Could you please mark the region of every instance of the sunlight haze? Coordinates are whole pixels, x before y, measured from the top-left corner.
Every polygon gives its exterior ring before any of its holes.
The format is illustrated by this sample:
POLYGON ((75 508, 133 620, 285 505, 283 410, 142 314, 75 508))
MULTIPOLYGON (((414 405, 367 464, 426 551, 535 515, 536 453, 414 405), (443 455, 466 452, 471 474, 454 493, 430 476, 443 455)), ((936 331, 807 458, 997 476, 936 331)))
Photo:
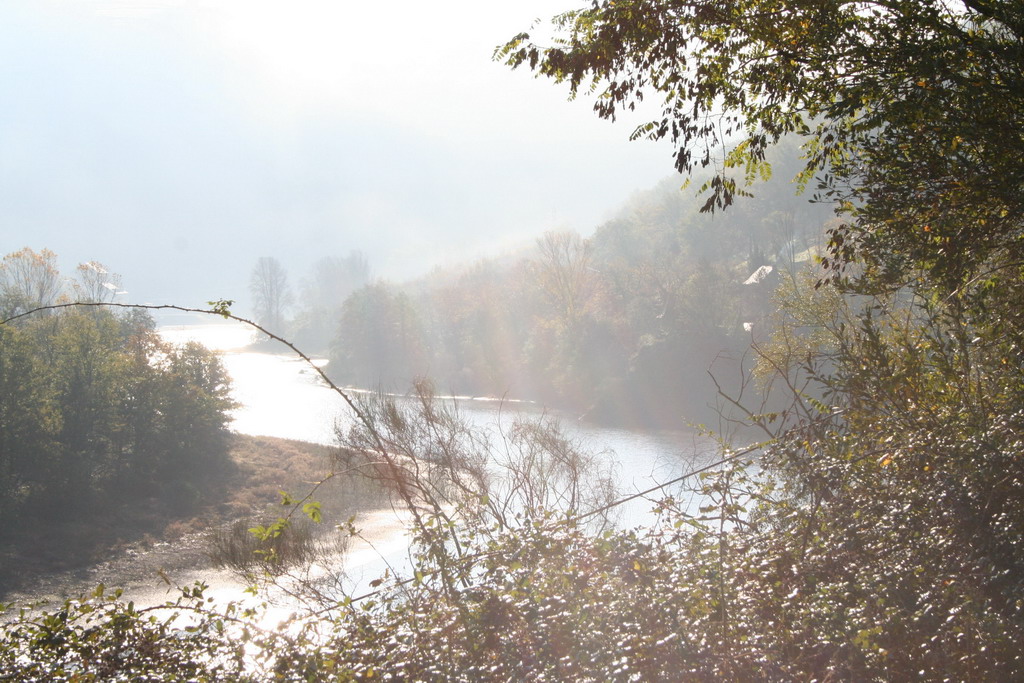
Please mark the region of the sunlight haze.
POLYGON ((401 278, 422 274, 438 263, 451 263, 531 241, 545 230, 569 228, 587 234, 637 188, 649 186, 672 170, 669 148, 627 141, 631 127, 598 121, 587 98, 567 104, 565 90, 492 61, 493 48, 533 23, 569 8, 560 0, 484 5, 464 1, 373 4, 319 0, 288 2, 213 0, 93 0, 57 2, 15 0, 0 7, 0 84, 8 103, 0 114, 0 179, 0 233, 5 250, 51 248, 67 266, 97 258, 122 275, 132 300, 194 304, 217 298, 246 299, 246 277, 257 257, 273 254, 297 274, 323 254, 365 251, 375 276, 401 278))

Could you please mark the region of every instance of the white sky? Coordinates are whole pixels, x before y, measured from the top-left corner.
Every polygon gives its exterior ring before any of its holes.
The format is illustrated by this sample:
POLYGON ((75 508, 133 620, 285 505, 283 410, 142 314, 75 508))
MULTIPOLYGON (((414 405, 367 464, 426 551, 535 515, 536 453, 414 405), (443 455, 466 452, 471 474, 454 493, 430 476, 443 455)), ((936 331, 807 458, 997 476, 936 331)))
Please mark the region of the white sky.
POLYGON ((79 260, 97 259, 121 273, 133 299, 192 304, 215 298, 245 299, 248 272, 259 255, 277 255, 296 281, 317 257, 363 249, 376 275, 398 278, 525 240, 553 227, 589 232, 636 189, 648 187, 673 171, 669 147, 627 141, 632 125, 598 121, 587 97, 568 104, 565 89, 490 61, 495 46, 523 29, 586 0, 534 0, 494 3, 451 0, 378 3, 333 0, 1 0, 0 19, 0 253, 26 246, 54 249, 69 268, 79 260))

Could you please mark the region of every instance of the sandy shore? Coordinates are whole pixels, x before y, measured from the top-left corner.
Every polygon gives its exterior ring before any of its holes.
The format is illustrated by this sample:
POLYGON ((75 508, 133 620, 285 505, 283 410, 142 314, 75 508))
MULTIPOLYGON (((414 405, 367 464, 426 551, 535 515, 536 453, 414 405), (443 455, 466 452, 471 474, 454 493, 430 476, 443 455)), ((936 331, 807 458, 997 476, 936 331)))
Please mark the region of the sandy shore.
MULTIPOLYGON (((20 606, 31 606, 50 610, 67 599, 90 593, 101 583, 109 590, 123 589, 123 599, 133 601, 140 607, 160 604, 177 598, 178 588, 201 581, 209 586, 207 594, 219 602, 246 599, 245 584, 234 572, 212 566, 208 553, 210 539, 208 533, 186 535, 173 543, 159 542, 148 545, 133 544, 106 561, 76 570, 56 573, 43 577, 30 589, 11 593, 4 600, 20 606)), ((380 576, 387 567, 404 564, 408 545, 406 531, 407 514, 388 508, 360 512, 355 521, 357 536, 350 538, 345 553, 329 558, 332 567, 314 567, 306 577, 323 579, 329 573, 345 573, 344 585, 355 594, 365 589, 369 581, 380 576)))

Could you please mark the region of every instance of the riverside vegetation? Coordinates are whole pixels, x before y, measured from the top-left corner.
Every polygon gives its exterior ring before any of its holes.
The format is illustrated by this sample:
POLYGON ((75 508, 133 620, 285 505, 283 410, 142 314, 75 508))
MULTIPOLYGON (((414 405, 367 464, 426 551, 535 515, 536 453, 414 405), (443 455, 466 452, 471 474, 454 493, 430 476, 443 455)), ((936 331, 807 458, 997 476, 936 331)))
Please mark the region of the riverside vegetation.
MULTIPOLYGON (((230 434, 226 428, 232 406, 228 377, 216 354, 195 343, 175 347, 160 340, 148 311, 91 307, 44 310, 0 326, 0 518, 0 594, 29 587, 54 572, 76 569, 109 556, 111 548, 173 540, 235 519, 252 525, 266 520, 268 503, 277 500, 281 489, 293 489, 324 478, 328 468, 329 450, 315 445, 230 434)), ((72 300, 99 304, 113 297, 105 284, 119 281, 99 263, 84 264, 70 282, 56 268, 56 254, 25 249, 5 256, 0 264, 0 318, 7 319, 35 308, 72 300)), ((357 482, 338 482, 321 491, 331 502, 332 514, 345 516, 376 501, 371 491, 357 482)), ((198 549, 186 561, 200 564, 206 559, 198 549)))
MULTIPOLYGON (((172 347, 160 342, 150 317, 136 310, 117 315, 107 310, 95 308, 44 312, 0 325, 0 511, 6 523, 0 533, 4 546, 2 576, 5 584, 41 563, 59 567, 72 555, 90 555, 113 531, 107 527, 111 517, 142 519, 156 510, 169 515, 182 515, 210 493, 207 484, 229 474, 227 412, 232 406, 226 374, 215 355, 199 345, 172 347)), ((117 279, 96 262, 81 266, 76 280, 67 283, 57 270, 53 252, 24 250, 5 256, 0 266, 0 315, 3 319, 64 299, 101 301, 111 295, 102 283, 117 279)))
POLYGON ((707 187, 705 208, 719 210, 739 200, 747 180, 767 171, 764 152, 787 133, 803 138, 805 181, 839 206, 819 268, 791 278, 778 291, 771 335, 755 339, 755 383, 734 399, 763 438, 752 451, 724 446, 721 464, 692 481, 709 502, 699 515, 687 515, 672 495, 656 503, 662 523, 636 530, 607 529, 589 510, 608 510, 604 490, 553 428, 525 427, 491 445, 421 391, 416 410, 383 400, 362 410, 360 423, 345 437, 352 466, 369 465, 416 514, 412 576, 384 576, 373 594, 340 599, 282 631, 262 632, 237 611, 204 608, 201 587, 184 590, 177 609, 193 613, 185 628, 168 611, 144 610, 99 596, 6 627, 0 663, 13 677, 76 680, 366 680, 1017 680, 1024 677, 1024 459, 1024 328, 1020 303, 1024 288, 1024 20, 1018 4, 996 0, 823 3, 800 0, 614 0, 558 16, 549 48, 521 34, 499 50, 498 57, 579 89, 595 89, 597 114, 607 116, 657 98, 662 114, 635 134, 672 142, 680 169, 718 161, 707 187), (498 454, 509 466, 500 478, 479 462, 476 454, 498 454), (766 405, 750 391, 770 389, 766 405))

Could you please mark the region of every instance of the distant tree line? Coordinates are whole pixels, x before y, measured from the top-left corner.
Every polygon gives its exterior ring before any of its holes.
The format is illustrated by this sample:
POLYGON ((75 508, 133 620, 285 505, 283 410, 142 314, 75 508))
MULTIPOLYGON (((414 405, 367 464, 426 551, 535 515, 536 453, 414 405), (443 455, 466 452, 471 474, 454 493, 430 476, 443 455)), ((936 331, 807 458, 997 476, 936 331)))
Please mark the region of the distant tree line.
POLYGON ((285 335, 306 351, 329 355, 328 373, 337 381, 367 389, 406 392, 418 378, 430 378, 442 393, 535 400, 605 422, 673 426, 718 420, 723 407, 715 400, 716 382, 732 382, 752 339, 767 335, 772 292, 782 273, 793 274, 799 261, 813 261, 832 214, 830 203, 812 204, 794 194, 793 182, 801 168, 791 161, 796 143, 783 142, 774 175, 762 169, 754 196, 723 215, 704 214, 693 191, 680 191, 681 177, 672 176, 653 189, 637 194, 587 239, 569 230, 551 230, 539 237, 532 248, 458 267, 436 270, 417 280, 401 283, 371 279, 367 257, 355 250, 345 257, 322 257, 300 283, 297 297, 283 265, 275 257, 260 257, 251 272, 250 291, 254 318, 268 329, 285 335), (759 268, 772 275, 744 285, 759 268))
POLYGON ((603 421, 679 425, 716 418, 715 387, 707 372, 729 375, 749 347, 753 331, 762 332, 779 272, 790 272, 798 259, 810 260, 831 214, 830 206, 810 204, 794 195, 790 181, 798 169, 782 166, 773 178, 756 188, 757 196, 719 217, 702 214, 692 193, 679 191, 678 177, 633 198, 616 218, 600 226, 590 239, 565 230, 545 233, 528 253, 482 261, 464 268, 441 271, 402 286, 379 281, 351 294, 341 307, 332 344, 329 371, 338 380, 366 388, 407 389, 415 376, 431 376, 441 390, 461 394, 526 398, 577 411, 603 421), (743 284, 760 266, 771 266, 775 274, 759 284, 743 284))
MULTIPOLYGON (((195 483, 224 462, 227 412, 231 407, 228 376, 215 355, 197 343, 177 348, 163 342, 156 333, 150 315, 134 310, 118 313, 96 307, 40 311, 0 325, 0 513, 8 520, 24 514, 47 518, 65 516, 107 497, 125 501, 148 496, 163 496, 187 503, 198 494, 195 483)), ((117 278, 96 262, 82 265, 75 279, 65 279, 59 272, 53 252, 24 249, 6 256, 0 264, 0 321, 39 307, 70 301, 108 302, 116 293, 117 278)))

